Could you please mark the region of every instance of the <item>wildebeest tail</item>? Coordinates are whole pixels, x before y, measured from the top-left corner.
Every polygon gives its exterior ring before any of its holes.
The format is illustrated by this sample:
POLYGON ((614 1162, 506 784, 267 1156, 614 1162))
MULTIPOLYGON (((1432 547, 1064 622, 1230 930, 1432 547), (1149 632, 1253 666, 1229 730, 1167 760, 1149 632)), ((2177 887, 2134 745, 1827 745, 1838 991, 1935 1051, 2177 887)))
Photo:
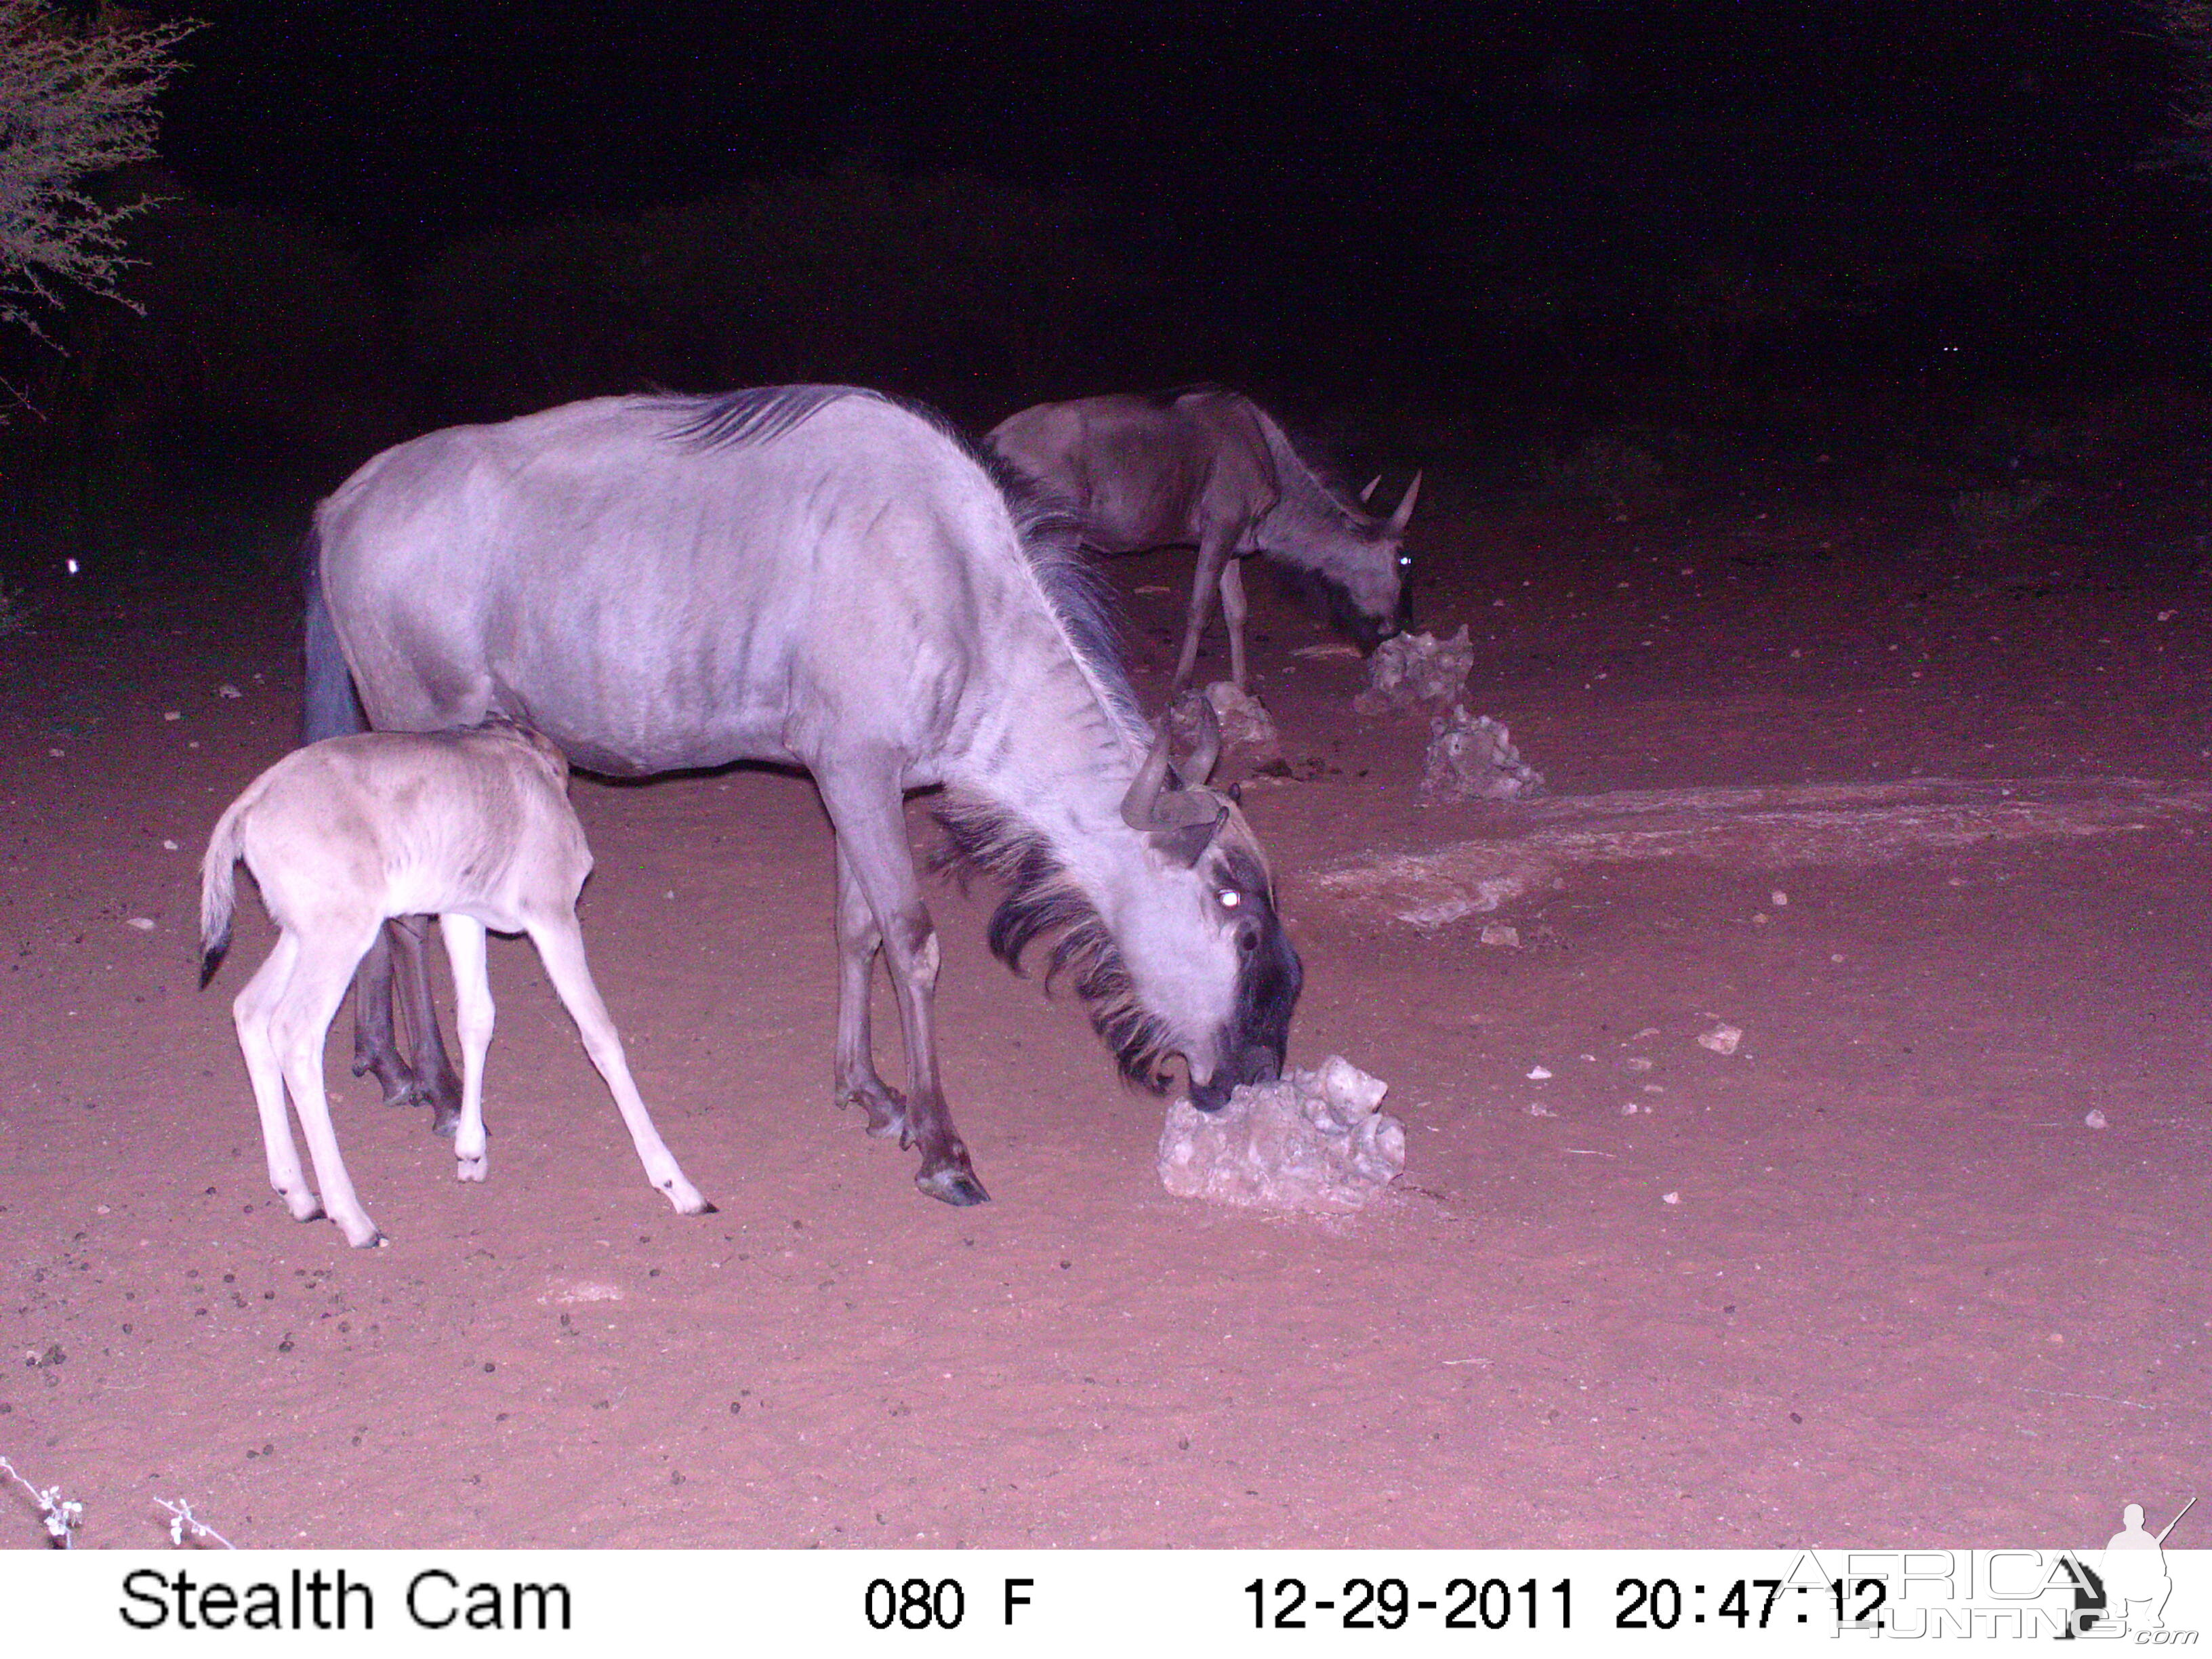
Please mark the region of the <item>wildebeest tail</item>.
POLYGON ((200 988, 204 989, 221 964, 231 942, 231 926, 235 898, 235 867, 241 852, 243 819, 246 811, 259 793, 258 786, 234 801, 217 822, 202 864, 200 988))
POLYGON ((330 611, 321 578, 319 532, 311 526, 303 542, 302 560, 306 604, 304 623, 305 668, 301 741, 307 743, 367 730, 368 721, 356 694, 330 611))

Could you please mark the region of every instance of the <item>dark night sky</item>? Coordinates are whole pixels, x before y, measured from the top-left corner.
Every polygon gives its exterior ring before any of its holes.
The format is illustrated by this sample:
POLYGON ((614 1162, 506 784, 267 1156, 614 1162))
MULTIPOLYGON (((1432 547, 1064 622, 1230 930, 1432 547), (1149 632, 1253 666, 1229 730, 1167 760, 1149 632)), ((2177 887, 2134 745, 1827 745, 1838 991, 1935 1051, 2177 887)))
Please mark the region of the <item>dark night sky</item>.
POLYGON ((248 0, 191 7, 212 25, 184 49, 193 67, 168 98, 168 156, 189 183, 213 198, 309 212, 371 246, 399 247, 497 221, 702 194, 763 173, 860 156, 900 170, 957 167, 1141 205, 1170 192, 1193 214, 1353 220, 1363 232, 1407 211, 1444 210, 1472 179, 1518 162, 1539 189, 1601 194, 1626 185, 1758 220, 1751 234, 1776 231, 1803 201, 1950 168, 2023 171, 2056 180, 2095 173, 2111 190, 2172 94, 2160 82, 2163 48, 2136 8, 2123 3, 1419 6, 1157 5, 1133 0, 1018 8, 824 4, 408 3, 356 6, 248 0))
POLYGON ((705 197, 775 173, 858 164, 908 175, 960 168, 1079 201, 1140 261, 1217 310, 1280 307, 1286 327, 1338 318, 1371 341, 1401 319, 1411 331, 1477 269, 1560 272, 1602 286, 1713 253, 1755 261, 1817 258, 2003 268, 1963 303, 2042 356, 2151 350, 2185 365, 2197 352, 2207 204, 2172 178, 2139 168, 2177 98, 2167 48, 2142 6, 2117 3, 1433 5, 1164 5, 1135 0, 1009 8, 875 3, 503 4, 447 0, 343 7, 288 0, 216 0, 171 9, 207 19, 166 102, 166 161, 200 198, 312 219, 379 270, 396 274, 455 238, 491 227, 705 197))

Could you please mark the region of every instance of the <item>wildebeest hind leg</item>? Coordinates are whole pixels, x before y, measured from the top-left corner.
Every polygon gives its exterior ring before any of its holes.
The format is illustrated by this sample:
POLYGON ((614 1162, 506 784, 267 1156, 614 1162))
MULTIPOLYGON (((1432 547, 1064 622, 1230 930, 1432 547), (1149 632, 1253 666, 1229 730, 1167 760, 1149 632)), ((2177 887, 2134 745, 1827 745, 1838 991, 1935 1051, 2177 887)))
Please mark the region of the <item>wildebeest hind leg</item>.
POLYGON ((355 1041, 351 1071, 356 1078, 373 1072, 383 1091, 386 1106, 408 1106, 418 1099, 414 1075, 401 1054, 397 1042, 392 994, 393 961, 388 926, 380 930, 356 970, 355 1041))
POLYGON ((892 756, 874 754, 817 762, 813 769, 842 854, 879 930, 905 1039, 908 1079, 902 1145, 918 1147, 921 1156, 916 1183, 924 1193, 957 1206, 988 1201, 988 1194, 975 1175, 966 1148, 954 1128, 939 1082, 933 1030, 933 995, 940 954, 905 833, 897 759, 892 756))
POLYGON ((463 1084, 443 1045, 428 975, 426 938, 433 918, 426 915, 394 918, 387 925, 387 934, 396 945, 395 971, 410 1035, 410 1066, 420 1097, 432 1107, 432 1132, 448 1138, 456 1134, 461 1115, 463 1084))
POLYGON ((424 950, 428 917, 392 918, 385 923, 356 973, 356 1011, 354 1075, 374 1072, 389 1106, 422 1103, 432 1107, 434 1133, 448 1137, 455 1133, 460 1116, 461 1080, 445 1050, 436 1018, 424 950), (411 1040, 411 1055, 403 1059, 398 1045, 394 1004, 395 975, 411 1040))
POLYGON ((840 956, 840 988, 835 1060, 835 1101, 841 1109, 857 1105, 866 1112, 867 1133, 879 1138, 904 1137, 907 1131, 907 1099, 883 1081, 873 1066, 870 1008, 874 963, 882 945, 882 934, 839 838, 836 854, 836 929, 840 956))

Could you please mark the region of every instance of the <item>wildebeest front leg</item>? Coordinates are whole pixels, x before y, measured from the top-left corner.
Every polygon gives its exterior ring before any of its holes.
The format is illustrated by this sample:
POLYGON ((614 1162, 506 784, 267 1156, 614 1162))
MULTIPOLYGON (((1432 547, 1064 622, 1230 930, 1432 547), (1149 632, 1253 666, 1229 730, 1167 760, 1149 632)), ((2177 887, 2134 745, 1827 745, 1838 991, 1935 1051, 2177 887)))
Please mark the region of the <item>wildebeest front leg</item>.
POLYGON ((881 1138, 905 1135, 907 1125, 905 1097, 882 1081, 873 1065, 871 1024, 872 974, 884 939, 866 895, 854 872, 841 836, 836 849, 836 929, 840 954, 840 987, 835 1060, 835 1099, 840 1109, 857 1105, 866 1112, 868 1133, 881 1138))
POLYGON ((1231 679, 1240 692, 1246 689, 1245 623, 1249 611, 1242 577, 1243 558, 1229 556, 1222 563, 1219 584, 1224 623, 1229 639, 1231 663, 1231 679))
POLYGON ((924 1193, 958 1206, 988 1200, 950 1116, 939 1077, 933 1028, 933 996, 940 952, 906 837, 897 763, 884 757, 817 763, 814 773, 837 836, 839 850, 880 932, 903 1031, 908 1079, 902 1145, 919 1148, 922 1163, 915 1182, 924 1193))
MULTIPOLYGON (((1230 563, 1226 540, 1218 537, 1210 537, 1200 544, 1182 651, 1170 690, 1170 697, 1178 696, 1188 686, 1194 671, 1200 644, 1209 617, 1212 600, 1215 589, 1223 583, 1224 568, 1230 563)), ((1232 631, 1232 653, 1242 647, 1232 631)))

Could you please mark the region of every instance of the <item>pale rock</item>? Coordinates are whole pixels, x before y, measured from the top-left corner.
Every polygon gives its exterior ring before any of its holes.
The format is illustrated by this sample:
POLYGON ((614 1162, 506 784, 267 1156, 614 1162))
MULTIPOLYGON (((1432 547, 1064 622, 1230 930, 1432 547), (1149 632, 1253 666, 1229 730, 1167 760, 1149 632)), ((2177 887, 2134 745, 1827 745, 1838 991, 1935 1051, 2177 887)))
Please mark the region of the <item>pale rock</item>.
MULTIPOLYGON (((1249 762, 1279 757, 1279 733, 1271 715, 1259 699, 1237 688, 1233 682, 1223 681, 1208 684, 1202 694, 1212 711, 1224 752, 1238 751, 1249 762)), ((1199 692, 1187 692, 1169 708, 1165 720, 1178 752, 1187 752, 1197 744, 1201 725, 1197 705, 1199 692)))
POLYGON ((1431 634, 1400 634, 1381 642, 1369 659, 1369 687, 1355 696, 1352 708, 1361 714, 1377 715, 1431 703, 1452 702, 1462 694, 1475 654, 1466 624, 1449 638, 1440 641, 1431 634))
POLYGON ((1158 1148, 1158 1169, 1169 1193, 1244 1207, 1320 1212, 1356 1212, 1387 1188, 1405 1167, 1405 1134, 1401 1122, 1377 1110, 1388 1085, 1333 1055, 1316 1070, 1293 1070, 1273 1083, 1238 1085, 1221 1111, 1208 1115, 1182 1098, 1170 1105, 1158 1148))
POLYGON ((1447 803, 1530 799, 1543 794, 1546 786, 1542 775, 1524 763, 1504 724, 1489 715, 1470 716, 1463 707, 1455 706, 1449 714, 1433 717, 1420 788, 1425 799, 1447 803))

